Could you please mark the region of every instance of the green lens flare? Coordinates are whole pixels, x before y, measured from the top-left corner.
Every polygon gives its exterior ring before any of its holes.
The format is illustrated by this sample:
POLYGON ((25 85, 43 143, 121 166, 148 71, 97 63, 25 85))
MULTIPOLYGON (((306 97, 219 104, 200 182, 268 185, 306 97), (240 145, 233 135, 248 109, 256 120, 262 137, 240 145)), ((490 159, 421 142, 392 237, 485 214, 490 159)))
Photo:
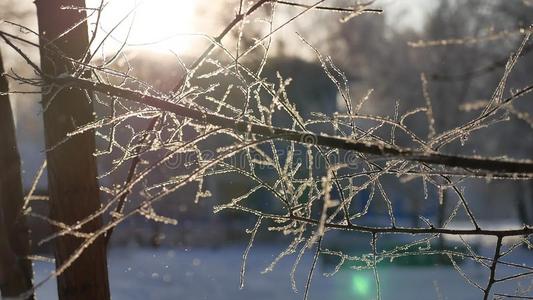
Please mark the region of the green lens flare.
POLYGON ((360 296, 365 296, 369 294, 370 290, 370 281, 368 277, 359 275, 354 275, 352 278, 352 288, 355 293, 360 296))

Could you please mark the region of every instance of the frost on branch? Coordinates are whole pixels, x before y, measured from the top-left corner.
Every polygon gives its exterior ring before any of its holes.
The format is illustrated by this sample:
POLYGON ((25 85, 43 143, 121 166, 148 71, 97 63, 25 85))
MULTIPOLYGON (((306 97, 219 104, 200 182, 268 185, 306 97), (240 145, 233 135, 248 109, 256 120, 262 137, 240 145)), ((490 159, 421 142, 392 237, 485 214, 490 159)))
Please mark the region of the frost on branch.
MULTIPOLYGON (((306 298, 319 260, 334 262, 323 275, 332 276, 345 269, 352 271, 371 270, 374 277, 377 299, 381 295, 380 266, 416 257, 452 266, 467 283, 479 289, 486 299, 499 282, 523 279, 530 275, 532 266, 522 266, 506 260, 518 247, 531 247, 532 224, 496 230, 480 221, 479 210, 473 207, 464 183, 493 181, 531 181, 533 177, 533 157, 517 158, 463 150, 478 146, 471 139, 499 126, 514 122, 532 123, 530 113, 520 110, 519 102, 529 95, 531 84, 508 94, 508 82, 530 40, 531 30, 493 32, 477 38, 411 42, 411 47, 424 48, 469 45, 519 34, 522 41, 509 57, 491 98, 462 104, 458 109, 477 114, 450 129, 438 127, 439 106, 432 94, 432 77, 425 73, 417 74, 418 105, 404 105, 405 99, 396 100, 389 113, 373 111, 370 107, 378 100, 371 86, 356 97, 349 77, 333 58, 324 53, 302 33, 294 36, 298 45, 313 54, 314 63, 275 57, 271 54, 275 33, 314 10, 348 13, 346 21, 372 10, 371 3, 359 4, 354 8, 326 7, 319 1, 309 6, 287 1, 242 2, 235 18, 217 37, 206 37, 210 45, 193 59, 172 55, 173 64, 163 67, 157 75, 171 80, 154 80, 141 72, 146 66, 121 48, 114 53, 100 56, 97 48, 89 61, 70 61, 75 72, 51 78, 44 76, 38 80, 13 76, 21 83, 37 85, 45 90, 78 88, 95 92, 91 100, 97 109, 97 119, 89 124, 80 124, 67 138, 95 129, 99 148, 96 154, 101 163, 99 178, 107 198, 100 210, 73 227, 47 220, 58 229, 47 241, 61 235, 71 235, 84 239, 86 248, 99 235, 110 237, 115 227, 126 220, 141 217, 154 222, 179 226, 182 220, 164 208, 179 207, 188 199, 196 206, 211 205, 214 213, 246 215, 254 222, 242 230, 248 241, 243 251, 240 284, 244 288, 248 258, 262 235, 274 235, 285 242, 284 247, 264 269, 264 273, 273 271, 281 260, 292 260, 291 285, 295 291, 303 289, 306 298), (97 232, 83 234, 76 229, 98 216, 104 216, 109 222, 97 232), (463 269, 465 261, 482 266, 489 280, 481 282, 463 269), (316 87, 302 79, 308 74, 317 74, 317 68, 323 78, 321 85, 316 87), (482 253, 474 241, 481 237, 491 242, 491 254, 482 253), (276 14, 284 5, 299 9, 281 22, 276 14), (498 278, 495 271, 502 266, 514 268, 513 275, 498 278), (309 270, 305 284, 298 282, 295 273, 303 266, 309 270), (351 240, 365 246, 361 253, 352 253, 351 240), (336 97, 334 105, 324 106, 320 95, 331 101, 336 97), (313 257, 311 265, 301 265, 306 254, 313 257), (223 39, 231 31, 237 37, 231 43, 223 39), (451 238, 457 247, 447 247, 444 242, 451 238), (405 218, 406 206, 416 212, 405 218), (254 17, 265 6, 264 16, 254 17), (429 209, 438 212, 438 216, 427 213, 429 209), (289 72, 291 66, 300 72, 289 72)), ((5 40, 27 41, 7 33, 0 32, 5 40)))

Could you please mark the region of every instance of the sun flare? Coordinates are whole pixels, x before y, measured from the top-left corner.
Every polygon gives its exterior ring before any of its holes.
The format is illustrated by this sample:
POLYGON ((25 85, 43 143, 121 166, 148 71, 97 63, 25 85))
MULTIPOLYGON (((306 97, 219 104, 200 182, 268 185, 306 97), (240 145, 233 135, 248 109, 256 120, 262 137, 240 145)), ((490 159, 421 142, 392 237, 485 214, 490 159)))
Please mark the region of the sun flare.
MULTIPOLYGON (((195 29, 193 24, 196 5, 196 0, 116 0, 112 1, 104 2, 104 8, 102 12, 99 27, 99 36, 102 38, 111 31, 110 39, 113 44, 111 48, 122 45, 126 40, 128 46, 133 46, 146 47, 153 50, 183 52, 190 48, 190 34, 195 29)), ((89 7, 98 7, 100 4, 100 0, 91 0, 87 2, 89 7)), ((93 17, 93 25, 97 18, 93 17)))

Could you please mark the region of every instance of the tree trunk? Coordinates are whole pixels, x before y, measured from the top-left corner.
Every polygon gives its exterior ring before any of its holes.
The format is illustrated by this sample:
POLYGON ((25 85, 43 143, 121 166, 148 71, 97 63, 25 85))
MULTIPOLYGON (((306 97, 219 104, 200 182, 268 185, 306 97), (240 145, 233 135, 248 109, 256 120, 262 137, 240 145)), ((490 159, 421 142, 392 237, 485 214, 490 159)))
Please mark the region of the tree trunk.
MULTIPOLYGON (((24 200, 23 189, 21 178, 21 171, 20 158, 16 142, 15 126, 10 103, 9 96, 0 94, 0 210, 0 285, 2 296, 7 297, 14 297, 28 291, 32 288, 32 264, 27 258, 30 249, 29 238, 29 233, 25 217, 22 212, 24 200)), ((8 85, 7 78, 3 75, 4 71, 2 57, 0 52, 0 92, 8 92, 8 85)))
POLYGON ((517 186, 517 194, 514 198, 516 211, 517 211, 518 219, 521 221, 522 225, 526 225, 530 224, 529 220, 528 211, 527 198, 528 200, 528 193, 526 184, 518 181, 517 186))
MULTIPOLYGON (((97 177, 96 159, 93 154, 95 150, 94 130, 70 138, 64 143, 47 152, 47 162, 50 202, 50 217, 54 220, 72 225, 94 213, 101 207, 97 177)), ((88 45, 88 30, 86 22, 81 22, 76 28, 71 28, 85 18, 87 12, 75 8, 85 6, 84 0, 36 0, 40 40, 41 68, 44 74, 54 76, 65 73, 72 74, 74 67, 57 53, 75 60, 81 60, 88 45)), ((104 300, 110 298, 107 269, 106 250, 103 238, 99 238, 87 248, 76 260, 58 279, 59 300, 104 300)), ((46 148, 50 149, 64 139, 73 130, 94 120, 92 103, 83 91, 69 88, 58 91, 55 87, 50 91, 43 90, 44 123, 46 148)), ((61 266, 82 243, 83 239, 67 235, 55 239, 55 249, 56 267, 61 266)), ((102 218, 96 218, 81 228, 82 232, 93 232, 102 227, 102 218)))

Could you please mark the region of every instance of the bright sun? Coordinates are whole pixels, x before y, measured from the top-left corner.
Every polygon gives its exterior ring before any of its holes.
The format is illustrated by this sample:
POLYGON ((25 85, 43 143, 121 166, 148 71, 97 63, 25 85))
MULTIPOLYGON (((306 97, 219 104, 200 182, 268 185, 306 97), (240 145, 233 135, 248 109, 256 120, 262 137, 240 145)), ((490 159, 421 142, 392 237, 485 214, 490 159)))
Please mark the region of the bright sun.
MULTIPOLYGON (((140 46, 147 47, 154 50, 183 52, 189 49, 191 37, 188 34, 192 33, 194 29, 193 23, 196 4, 196 0, 110 0, 106 4, 101 17, 99 33, 99 37, 103 38, 110 31, 125 18, 126 18, 121 25, 113 31, 111 39, 106 40, 107 47, 114 48, 118 46, 127 38, 128 46, 140 46), (129 29, 131 25, 131 32, 129 29)), ((100 0, 87 0, 88 7, 98 7, 100 4, 100 0)), ((91 18, 93 24, 97 18, 91 18)))

